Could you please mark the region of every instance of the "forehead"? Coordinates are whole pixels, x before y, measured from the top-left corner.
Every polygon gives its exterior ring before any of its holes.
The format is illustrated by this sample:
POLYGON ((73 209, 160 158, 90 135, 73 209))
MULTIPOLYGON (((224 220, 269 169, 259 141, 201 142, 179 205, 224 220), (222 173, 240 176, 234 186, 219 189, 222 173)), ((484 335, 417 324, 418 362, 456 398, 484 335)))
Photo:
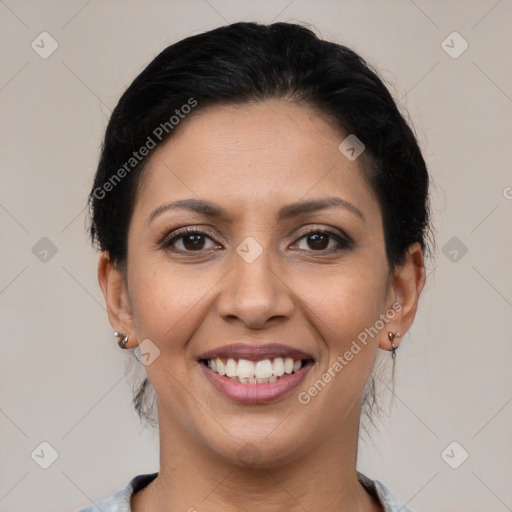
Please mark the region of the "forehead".
POLYGON ((282 204, 316 198, 337 196, 352 204, 370 218, 379 214, 377 200, 364 174, 360 160, 349 161, 337 148, 347 136, 314 109, 280 100, 270 100, 241 106, 214 106, 198 111, 183 121, 177 132, 151 154, 139 188, 136 211, 144 213, 161 203, 193 197, 207 199, 224 206, 239 217, 252 211, 262 215, 282 209, 282 204))

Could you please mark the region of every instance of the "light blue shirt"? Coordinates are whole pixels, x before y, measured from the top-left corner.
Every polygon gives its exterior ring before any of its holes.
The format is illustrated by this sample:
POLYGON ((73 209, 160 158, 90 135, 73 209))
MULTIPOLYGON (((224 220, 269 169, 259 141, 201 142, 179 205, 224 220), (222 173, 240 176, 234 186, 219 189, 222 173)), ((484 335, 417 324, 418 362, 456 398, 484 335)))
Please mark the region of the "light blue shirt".
MULTIPOLYGON (((94 504, 81 509, 75 512, 131 512, 130 500, 132 495, 146 486, 158 476, 158 473, 138 475, 131 480, 126 487, 122 488, 109 498, 99 501, 94 504)), ((375 496, 377 500, 382 506, 385 512, 413 512, 410 508, 405 505, 388 490, 382 483, 377 480, 373 480, 361 473, 357 472, 358 479, 371 494, 375 496)))

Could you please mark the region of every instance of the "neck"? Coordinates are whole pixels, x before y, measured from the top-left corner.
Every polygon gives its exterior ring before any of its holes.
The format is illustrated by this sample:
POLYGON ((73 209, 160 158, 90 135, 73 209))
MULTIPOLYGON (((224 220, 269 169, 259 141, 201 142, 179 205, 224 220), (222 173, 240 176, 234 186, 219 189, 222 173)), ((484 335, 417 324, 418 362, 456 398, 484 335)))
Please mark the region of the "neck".
POLYGON ((228 512, 244 511, 248 512, 259 511, 263 508, 271 512, 291 512, 309 510, 320 510, 342 512, 381 512, 381 508, 357 480, 356 465, 359 422, 359 410, 350 413, 329 438, 315 440, 317 446, 297 447, 298 457, 290 453, 282 463, 260 464, 260 467, 248 467, 222 457, 190 436, 189 432, 177 427, 169 417, 160 416, 160 469, 158 477, 150 484, 132 497, 132 512, 152 511, 173 512, 177 510, 211 512, 221 510, 228 512))

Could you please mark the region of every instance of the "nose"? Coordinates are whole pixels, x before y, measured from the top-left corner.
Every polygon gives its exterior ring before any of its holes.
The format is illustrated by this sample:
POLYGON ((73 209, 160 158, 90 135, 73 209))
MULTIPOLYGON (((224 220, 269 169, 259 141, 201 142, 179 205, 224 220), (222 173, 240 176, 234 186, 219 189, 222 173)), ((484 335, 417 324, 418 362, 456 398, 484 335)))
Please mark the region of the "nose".
POLYGON ((223 281, 223 286, 218 301, 217 309, 220 317, 229 322, 240 321, 248 328, 255 329, 262 329, 279 320, 283 321, 291 317, 294 308, 293 293, 289 283, 285 282, 286 278, 283 272, 271 258, 268 250, 264 250, 258 258, 250 263, 246 261, 235 252, 233 260, 233 266, 223 281))

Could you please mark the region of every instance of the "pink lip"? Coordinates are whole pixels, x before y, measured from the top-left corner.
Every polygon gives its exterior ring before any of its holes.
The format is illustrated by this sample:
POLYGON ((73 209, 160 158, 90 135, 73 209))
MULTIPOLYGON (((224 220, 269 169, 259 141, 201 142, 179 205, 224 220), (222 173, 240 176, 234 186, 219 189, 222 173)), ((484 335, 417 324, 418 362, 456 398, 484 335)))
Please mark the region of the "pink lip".
POLYGON ((211 370, 203 363, 199 361, 199 365, 206 376, 216 389, 224 395, 234 401, 243 404, 261 404, 275 401, 291 392, 302 381, 313 366, 313 362, 309 361, 298 372, 283 376, 276 381, 271 383, 259 384, 247 384, 236 382, 211 370))
POLYGON ((287 346, 279 344, 264 344, 250 345, 246 343, 235 343, 210 350, 200 355, 198 359, 230 358, 237 359, 243 359, 255 361, 266 359, 271 359, 279 357, 290 357, 295 360, 314 359, 313 356, 303 351, 287 346))

